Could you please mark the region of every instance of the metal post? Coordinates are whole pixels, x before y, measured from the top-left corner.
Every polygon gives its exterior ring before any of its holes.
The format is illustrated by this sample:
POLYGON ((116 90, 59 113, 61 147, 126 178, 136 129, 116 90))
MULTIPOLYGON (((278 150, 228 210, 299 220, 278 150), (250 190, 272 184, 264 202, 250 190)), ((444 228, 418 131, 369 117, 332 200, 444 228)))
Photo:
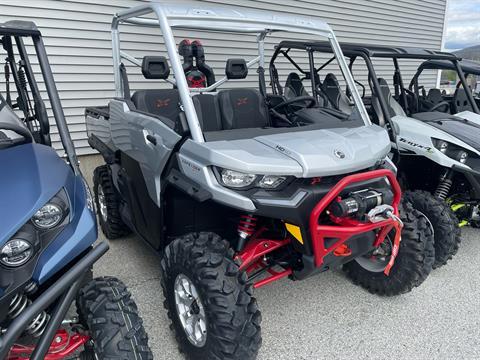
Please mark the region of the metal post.
POLYGON ((459 63, 457 60, 453 61, 455 67, 458 74, 463 87, 464 87, 465 92, 474 112, 478 114, 480 113, 479 109, 472 94, 471 90, 468 85, 466 81, 466 79, 459 63))
POLYGON ((163 9, 159 4, 151 4, 158 18, 170 61, 174 74, 184 111, 187 118, 189 129, 193 139, 198 142, 205 142, 198 118, 188 89, 188 85, 178 53, 174 37, 163 9))
POLYGON ((74 146, 68 128, 61 103, 51 69, 42 38, 39 36, 34 36, 33 40, 42 72, 50 102, 56 123, 62 143, 71 166, 76 176, 80 173, 78 166, 78 162, 74 146))
POLYGON ((120 67, 121 60, 120 51, 120 41, 118 28, 113 29, 113 25, 111 30, 112 36, 112 46, 113 68, 114 77, 115 91, 115 96, 119 98, 123 97, 123 85, 121 80, 120 67))
POLYGON ((329 34, 329 41, 343 75, 347 83, 348 87, 350 87, 352 91, 352 95, 355 103, 366 126, 372 125, 366 109, 356 87, 355 83, 349 69, 344 57, 343 53, 337 40, 333 32, 329 34))

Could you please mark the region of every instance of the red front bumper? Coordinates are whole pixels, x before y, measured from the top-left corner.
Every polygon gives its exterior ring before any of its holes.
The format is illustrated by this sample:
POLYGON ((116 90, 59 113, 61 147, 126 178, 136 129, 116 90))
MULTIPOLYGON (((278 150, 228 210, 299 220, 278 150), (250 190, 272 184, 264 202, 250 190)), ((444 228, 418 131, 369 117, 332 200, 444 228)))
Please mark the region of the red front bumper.
POLYGON ((354 220, 350 220, 338 225, 323 225, 319 224, 319 217, 325 211, 332 201, 334 201, 347 186, 357 183, 378 178, 386 177, 391 185, 394 196, 392 206, 394 209, 394 214, 398 216, 398 208, 401 197, 401 189, 394 173, 390 170, 382 169, 347 176, 340 181, 320 200, 311 213, 310 218, 310 231, 315 259, 315 265, 318 267, 322 266, 325 256, 334 251, 341 246, 353 236, 368 232, 375 230, 379 230, 376 236, 376 240, 374 246, 378 246, 384 239, 387 234, 393 229, 395 222, 392 218, 375 223, 364 223, 354 220), (325 240, 334 238, 336 241, 328 247, 325 246, 325 240))

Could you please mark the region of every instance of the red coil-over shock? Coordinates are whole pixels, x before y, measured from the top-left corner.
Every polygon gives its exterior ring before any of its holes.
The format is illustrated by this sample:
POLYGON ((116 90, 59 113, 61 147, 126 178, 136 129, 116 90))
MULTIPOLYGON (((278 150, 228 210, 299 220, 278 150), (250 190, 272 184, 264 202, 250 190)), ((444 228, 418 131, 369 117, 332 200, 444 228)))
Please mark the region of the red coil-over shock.
POLYGON ((255 231, 257 224, 258 217, 250 214, 245 214, 240 216, 240 219, 238 224, 237 229, 239 236, 237 247, 236 251, 242 251, 245 245, 247 239, 252 236, 255 231))

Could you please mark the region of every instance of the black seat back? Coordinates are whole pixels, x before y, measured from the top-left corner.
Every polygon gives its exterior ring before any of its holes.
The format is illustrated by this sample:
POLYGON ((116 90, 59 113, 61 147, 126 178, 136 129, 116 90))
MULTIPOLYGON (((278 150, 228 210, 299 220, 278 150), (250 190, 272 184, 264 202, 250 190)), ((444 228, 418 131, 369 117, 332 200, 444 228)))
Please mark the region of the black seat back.
POLYGON ((181 110, 179 105, 180 101, 179 93, 177 89, 154 89, 152 90, 141 90, 134 93, 132 97, 132 101, 137 110, 148 113, 167 118, 176 123, 181 110))
POLYGON ((435 105, 443 101, 443 97, 441 92, 440 89, 435 88, 431 88, 433 89, 430 89, 426 98, 426 100, 430 102, 433 105, 435 105))
POLYGON ((199 94, 192 97, 192 98, 201 127, 203 131, 218 131, 223 129, 222 124, 218 102, 216 95, 208 94, 199 94))
MULTIPOLYGON (((401 106, 394 98, 391 93, 390 87, 387 82, 384 78, 378 78, 378 82, 380 86, 380 90, 386 103, 387 108, 389 112, 390 118, 398 115, 406 116, 405 112, 401 106)), ((380 101, 378 96, 374 90, 372 96, 372 104, 378 119, 380 127, 385 125, 385 119, 380 105, 380 101)))
POLYGON ((350 105, 350 101, 346 95, 342 90, 338 81, 336 77, 333 73, 328 73, 325 78, 323 83, 323 87, 327 96, 329 101, 335 109, 339 110, 347 114, 351 114, 353 110, 353 106, 350 105))
POLYGON ((466 91, 462 88, 457 88, 455 91, 453 99, 453 113, 455 114, 464 111, 473 111, 472 107, 470 103, 466 94, 466 91))
POLYGON ((269 114, 263 97, 258 90, 243 88, 239 89, 223 90, 218 93, 218 100, 223 130, 246 128, 256 128, 268 126, 270 122, 269 119, 269 114))
POLYGON ((294 72, 291 72, 288 76, 285 85, 284 92, 284 96, 288 99, 290 99, 301 96, 307 96, 309 95, 304 86, 298 74, 294 72))

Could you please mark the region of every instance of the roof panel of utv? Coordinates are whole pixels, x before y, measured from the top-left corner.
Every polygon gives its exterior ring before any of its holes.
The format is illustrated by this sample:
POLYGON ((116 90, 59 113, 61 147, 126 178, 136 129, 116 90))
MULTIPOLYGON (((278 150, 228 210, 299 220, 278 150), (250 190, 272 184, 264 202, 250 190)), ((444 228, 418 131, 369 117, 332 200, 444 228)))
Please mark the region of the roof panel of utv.
MULTIPOLYGON (((399 47, 348 43, 340 43, 343 53, 348 56, 357 53, 362 53, 366 54, 370 57, 395 58, 433 59, 444 60, 458 60, 457 56, 451 53, 443 52, 411 47, 399 47)), ((318 42, 283 41, 277 46, 284 48, 306 49, 310 48, 316 51, 324 51, 329 50, 330 46, 327 42, 322 41, 318 42)))
POLYGON ((41 34, 37 27, 35 23, 28 21, 14 20, 12 21, 8 21, 0 24, 0 35, 7 35, 28 36, 40 36, 41 34))
MULTIPOLYGON (((445 60, 429 60, 421 64, 420 68, 425 69, 431 69, 452 70, 456 71, 455 65, 451 61, 445 60)), ((470 60, 462 59, 459 63, 462 71, 466 74, 480 75, 480 63, 470 60)))
POLYGON ((330 26, 322 20, 310 17, 241 8, 228 6, 193 3, 161 3, 153 2, 119 12, 113 20, 114 29, 119 22, 124 22, 147 26, 158 26, 158 20, 141 16, 152 12, 156 13, 160 20, 163 16, 167 18, 169 27, 196 30, 200 29, 216 31, 246 33, 257 33, 267 31, 283 31, 292 32, 333 34, 330 26))

